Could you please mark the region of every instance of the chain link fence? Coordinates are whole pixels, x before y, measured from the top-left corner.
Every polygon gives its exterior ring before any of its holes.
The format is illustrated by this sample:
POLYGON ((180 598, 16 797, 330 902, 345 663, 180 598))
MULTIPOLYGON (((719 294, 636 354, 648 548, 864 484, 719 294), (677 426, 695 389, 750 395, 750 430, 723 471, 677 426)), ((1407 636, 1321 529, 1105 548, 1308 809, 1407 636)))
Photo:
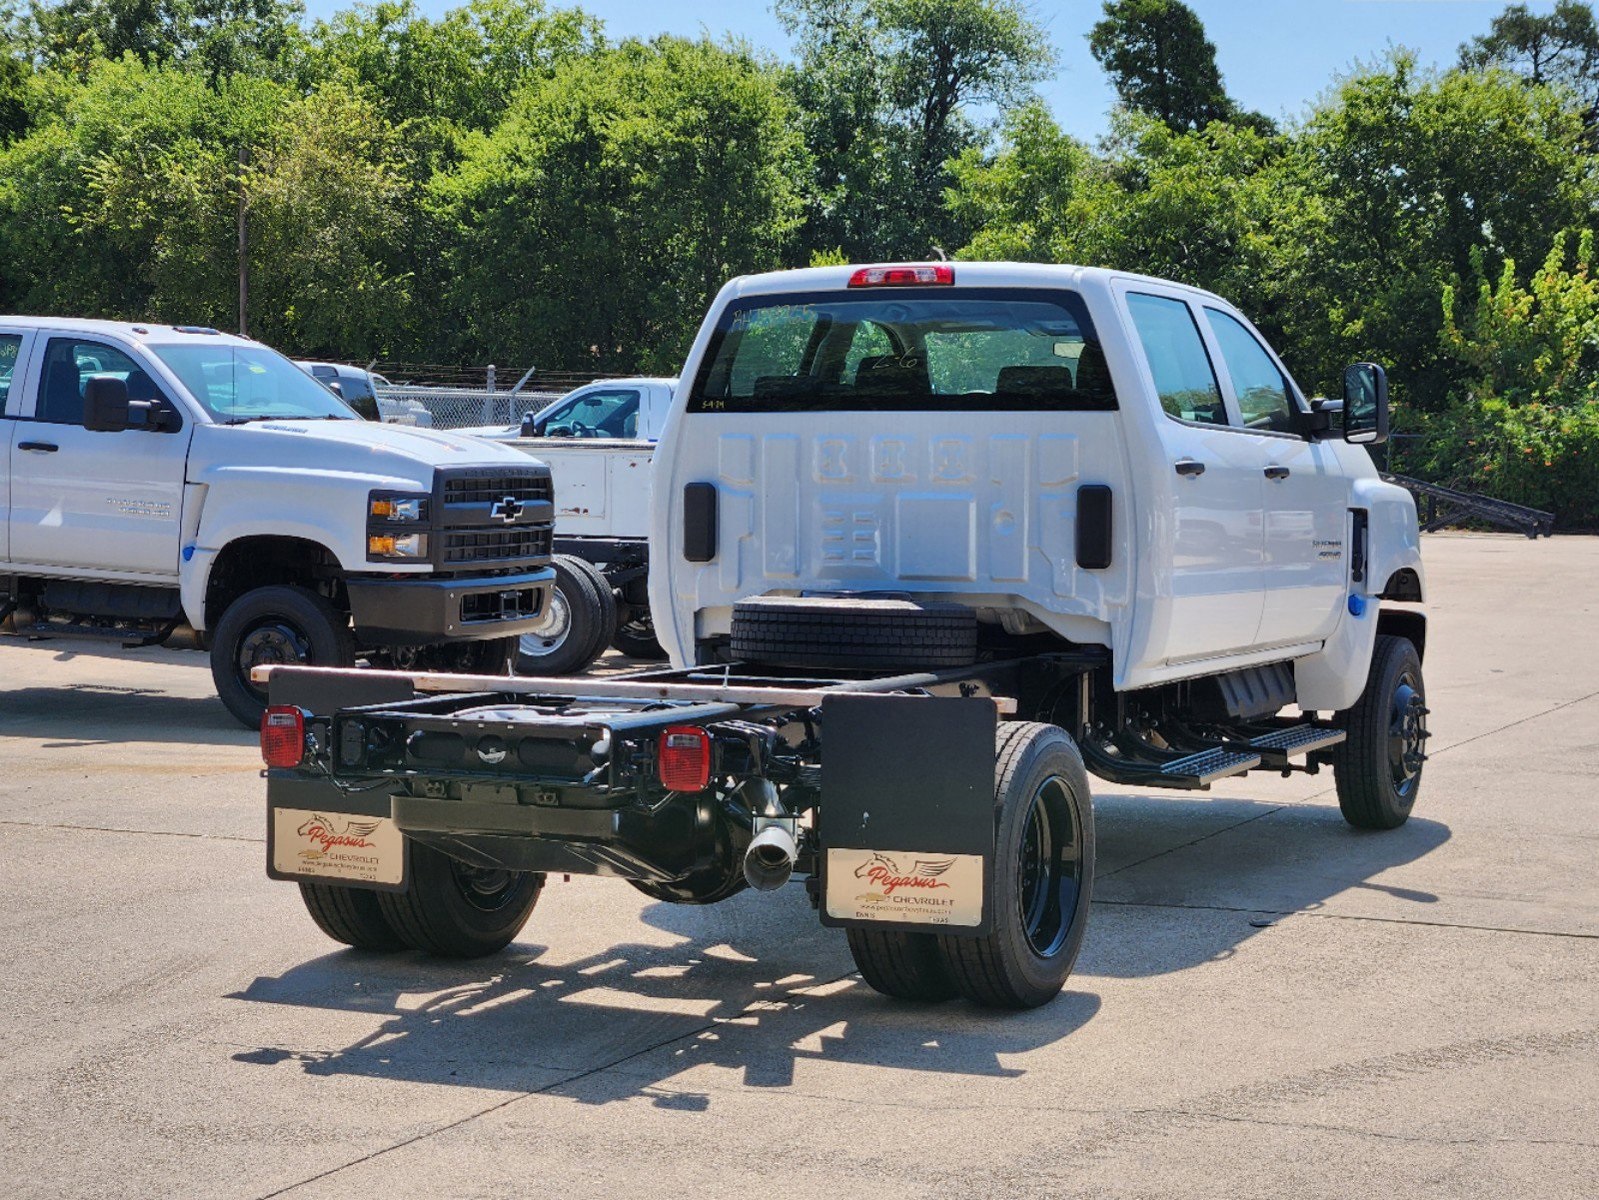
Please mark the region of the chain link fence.
POLYGON ((524 414, 540 410, 573 389, 595 381, 593 374, 501 368, 495 365, 467 367, 439 364, 376 361, 366 366, 372 374, 377 403, 384 419, 440 429, 486 426, 519 426, 524 414))

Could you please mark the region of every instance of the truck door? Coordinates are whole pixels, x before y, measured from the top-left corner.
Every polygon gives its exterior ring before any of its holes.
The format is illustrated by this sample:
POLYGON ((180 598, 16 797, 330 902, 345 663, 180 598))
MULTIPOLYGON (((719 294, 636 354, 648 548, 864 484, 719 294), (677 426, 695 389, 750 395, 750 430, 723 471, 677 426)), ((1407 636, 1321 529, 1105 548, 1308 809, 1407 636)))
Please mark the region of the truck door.
POLYGON ((9 514, 11 494, 11 458, 15 451, 13 445, 16 416, 21 407, 23 395, 21 383, 25 376, 33 335, 28 330, 0 323, 0 444, 4 449, 0 456, 0 562, 9 559, 9 514))
POLYGON ((1348 519, 1346 481, 1328 444, 1310 442, 1296 431, 1295 410, 1300 404, 1293 382, 1254 332, 1233 314, 1207 304, 1203 314, 1241 418, 1244 438, 1252 444, 1264 483, 1264 604, 1256 642, 1262 646, 1302 644, 1325 639, 1333 632, 1341 615, 1347 569, 1345 534, 1348 519))
POLYGON ((1234 424, 1192 306, 1181 296, 1129 290, 1124 299, 1166 418, 1157 424, 1168 470, 1175 475, 1169 537, 1172 548, 1166 585, 1167 627, 1161 642, 1168 648, 1167 662, 1174 664, 1220 657, 1253 647, 1263 608, 1263 479, 1259 447, 1234 424))
POLYGON ((42 349, 29 369, 28 396, 12 437, 10 543, 13 564, 105 570, 170 577, 177 576, 185 466, 193 422, 185 419, 181 431, 159 432, 136 428, 118 432, 90 432, 83 427, 83 388, 88 379, 104 373, 126 379, 132 400, 165 398, 150 374, 127 351, 84 336, 41 337, 42 349))

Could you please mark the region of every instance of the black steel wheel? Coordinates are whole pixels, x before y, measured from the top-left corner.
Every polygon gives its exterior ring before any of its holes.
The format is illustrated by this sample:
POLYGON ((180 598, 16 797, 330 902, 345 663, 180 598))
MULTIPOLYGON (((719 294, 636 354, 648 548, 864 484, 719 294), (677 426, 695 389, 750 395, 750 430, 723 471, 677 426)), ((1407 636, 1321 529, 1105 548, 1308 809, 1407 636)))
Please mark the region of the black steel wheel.
POLYGON ((1091 793, 1080 755, 1073 741, 1057 726, 1012 721, 999 726, 996 745, 996 847, 991 891, 992 929, 985 937, 938 934, 938 947, 958 991, 973 1001, 991 1007, 1030 1008, 1042 1005, 1059 993, 1070 973, 1086 930, 1093 883, 1095 841, 1091 793))
POLYGON ((409 846, 411 877, 407 891, 377 893, 383 915, 406 945, 427 953, 446 957, 469 958, 495 953, 511 942, 523 927, 536 904, 545 881, 544 874, 475 866, 452 858, 431 847, 414 842, 409 846))
POLYGON ((1379 830, 1394 829, 1408 821, 1419 790, 1429 736, 1421 660, 1415 646, 1406 638, 1388 635, 1377 636, 1366 687, 1357 703, 1343 715, 1347 739, 1333 750, 1333 763, 1340 809, 1347 822, 1357 828, 1379 830))
POLYGON ((623 655, 646 661, 659 661, 668 658, 657 637, 652 616, 647 606, 631 606, 625 617, 620 621, 610 644, 623 655))
POLYGON ((355 660, 355 645, 348 618, 321 595, 301 587, 276 585, 255 589, 236 599, 224 612, 212 635, 211 668, 218 695, 235 718, 251 729, 258 726, 267 702, 266 687, 251 682, 251 670, 258 666, 281 665, 351 666, 355 660))

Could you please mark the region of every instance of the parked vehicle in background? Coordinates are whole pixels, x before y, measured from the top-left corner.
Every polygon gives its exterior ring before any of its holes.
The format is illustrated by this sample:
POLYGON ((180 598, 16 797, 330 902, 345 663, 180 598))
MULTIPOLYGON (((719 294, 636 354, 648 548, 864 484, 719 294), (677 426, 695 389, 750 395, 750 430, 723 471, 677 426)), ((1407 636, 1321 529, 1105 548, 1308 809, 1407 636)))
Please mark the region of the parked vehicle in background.
POLYGON ((353 365, 321 362, 297 361, 296 364, 330 389, 365 419, 389 423, 431 427, 434 423, 432 414, 426 406, 414 400, 393 398, 382 394, 381 389, 392 388, 390 382, 383 376, 353 365))
POLYGON ((518 438, 570 438, 657 441, 669 411, 676 378, 629 377, 599 380, 569 392, 537 410, 524 414, 519 424, 464 427, 457 431, 497 440, 514 440, 518 438))
POLYGON ((524 419, 522 436, 490 433, 551 466, 556 488, 556 591, 541 628, 523 636, 516 669, 523 674, 566 674, 586 668, 609 645, 635 658, 658 659, 665 657, 656 638, 647 599, 650 460, 668 414, 676 379, 639 377, 598 381, 574 391, 524 419))
POLYGON ((362 421, 349 406, 274 350, 212 329, 54 318, 0 317, 0 364, 10 365, 0 435, 7 445, 3 612, 6 631, 28 638, 87 637, 133 645, 168 644, 208 647, 219 697, 248 726, 259 721, 266 693, 249 675, 261 663, 350 666, 360 657, 386 665, 505 672, 513 660, 517 638, 543 618, 551 583, 552 489, 547 468, 524 454, 474 439, 362 421))
POLYGON ((262 750, 269 767, 269 872, 299 882, 311 916, 335 939, 374 949, 406 945, 441 954, 489 954, 518 934, 549 872, 620 876, 657 901, 719 902, 746 886, 774 890, 800 871, 824 925, 842 928, 865 982, 890 996, 1028 1009, 1054 998, 1071 971, 1091 912, 1096 840, 1088 774, 1141 788, 1200 789, 1245 772, 1333 772, 1342 816, 1358 829, 1395 829, 1412 814, 1426 758, 1425 614, 1416 509, 1407 491, 1381 480, 1365 448, 1387 437, 1387 377, 1372 363, 1347 369, 1342 404, 1308 401, 1256 329, 1221 297, 1168 281, 1096 269, 994 262, 821 268, 735 279, 718 296, 690 352, 653 468, 650 605, 674 668, 599 680, 455 679, 418 673, 274 672, 262 750), (359 831, 368 844, 347 857, 303 858, 309 818, 359 831))

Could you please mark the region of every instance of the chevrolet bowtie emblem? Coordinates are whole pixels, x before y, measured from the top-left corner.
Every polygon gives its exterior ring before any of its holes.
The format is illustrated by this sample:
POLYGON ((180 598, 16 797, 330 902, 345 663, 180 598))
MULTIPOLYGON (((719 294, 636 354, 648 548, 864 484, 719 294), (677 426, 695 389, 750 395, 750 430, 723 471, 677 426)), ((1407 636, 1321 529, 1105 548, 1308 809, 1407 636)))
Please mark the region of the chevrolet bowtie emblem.
POLYGON ((507 496, 495 502, 491 508, 491 517, 509 524, 515 522, 523 512, 523 505, 514 496, 507 496))

